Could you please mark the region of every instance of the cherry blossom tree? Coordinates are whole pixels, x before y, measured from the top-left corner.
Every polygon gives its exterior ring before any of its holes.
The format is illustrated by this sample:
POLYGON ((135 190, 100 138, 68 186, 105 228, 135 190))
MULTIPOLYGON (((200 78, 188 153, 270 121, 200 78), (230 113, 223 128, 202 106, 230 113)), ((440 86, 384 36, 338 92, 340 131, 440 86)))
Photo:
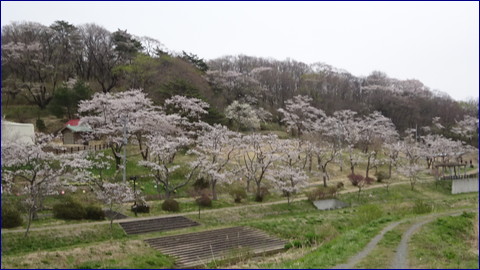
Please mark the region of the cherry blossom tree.
MULTIPOLYGON (((142 90, 135 89, 127 91, 112 94, 110 93, 96 93, 91 100, 85 100, 80 102, 78 111, 82 116, 81 123, 89 125, 93 130, 92 136, 103 139, 109 146, 115 159, 116 169, 119 169, 122 156, 122 150, 128 142, 124 138, 125 130, 128 138, 135 132, 141 149, 143 145, 141 139, 144 135, 144 131, 152 125, 152 121, 159 122, 153 126, 158 128, 155 131, 161 130, 158 124, 169 122, 165 119, 162 119, 162 115, 157 116, 154 112, 157 107, 153 106, 153 103, 142 90)), ((142 148, 142 155, 146 155, 142 148)), ((147 133, 152 131, 150 128, 147 133)), ((164 127, 169 129, 169 126, 164 127)))
POLYGON ((262 183, 266 175, 272 168, 275 161, 278 160, 279 156, 280 145, 278 143, 278 137, 272 134, 268 135, 262 135, 254 133, 243 137, 241 141, 241 154, 237 156, 237 164, 240 166, 241 172, 246 179, 247 183, 247 191, 249 188, 249 183, 254 182, 256 186, 256 193, 257 199, 261 197, 261 191, 262 183))
POLYGON ((397 166, 397 165, 399 158, 399 154, 402 150, 403 145, 399 140, 398 142, 386 144, 385 145, 383 149, 384 154, 388 157, 389 174, 388 178, 390 179, 392 175, 392 168, 397 166))
POLYGON ((199 169, 199 176, 204 177, 209 183, 212 190, 212 195, 214 200, 217 200, 217 195, 216 188, 217 184, 226 183, 231 183, 233 178, 233 173, 227 166, 231 160, 235 150, 238 148, 238 134, 229 130, 225 126, 219 125, 214 125, 211 129, 206 131, 198 137, 196 147, 188 152, 198 155, 196 161, 191 164, 192 169, 199 169))
POLYGON ((351 174, 355 174, 355 168, 361 160, 361 158, 355 150, 355 146, 359 141, 360 126, 359 121, 356 117, 356 112, 349 110, 335 111, 333 116, 324 118, 316 123, 315 128, 316 132, 319 132, 322 137, 326 139, 326 141, 330 143, 330 149, 345 149, 348 155, 348 159, 350 166, 351 174))
POLYGON ((419 179, 419 175, 422 171, 423 170, 421 166, 417 164, 406 163, 398 168, 399 172, 404 175, 408 178, 411 186, 411 190, 414 190, 414 186, 415 186, 419 179))
POLYGON ((265 176, 274 185, 275 189, 280 190, 286 197, 287 195, 288 204, 290 204, 290 199, 292 195, 296 194, 299 190, 307 185, 309 179, 302 167, 302 160, 300 156, 302 152, 302 149, 297 147, 299 140, 284 140, 279 143, 283 153, 279 158, 271 172, 265 176))
POLYGON ((25 236, 27 236, 31 225, 32 220, 36 217, 37 212, 41 206, 46 195, 58 194, 58 188, 62 186, 63 181, 62 176, 69 172, 72 158, 70 154, 56 155, 52 152, 48 152, 43 149, 48 147, 52 137, 47 135, 40 134, 36 134, 35 140, 35 144, 28 144, 23 142, 10 140, 2 140, 2 192, 9 192, 8 188, 15 184, 25 186, 22 191, 27 211, 27 226, 25 236))
POLYGON ((159 193, 163 190, 166 197, 168 199, 176 189, 180 188, 188 184, 194 176, 194 173, 199 166, 198 164, 186 178, 185 180, 178 182, 174 182, 171 178, 172 173, 180 168, 180 165, 174 165, 175 158, 179 150, 191 143, 191 141, 185 137, 165 137, 161 135, 153 135, 147 137, 147 144, 150 150, 150 156, 148 160, 143 160, 138 162, 138 165, 145 167, 151 171, 151 177, 153 177, 156 183, 159 193))
POLYGON ((479 137, 478 136, 479 121, 478 118, 467 115, 465 115, 463 120, 457 122, 455 126, 452 128, 452 132, 460 136, 467 141, 467 142, 471 144, 474 137, 475 136, 479 137))
MULTIPOLYGON (((135 197, 133 190, 125 183, 115 183, 105 182, 101 184, 100 188, 96 190, 96 194, 97 198, 107 205, 110 212, 117 211, 122 205, 124 203, 134 201, 135 197)), ((113 220, 115 219, 115 215, 109 215, 110 223, 110 228, 113 229, 113 220)))
POLYGON ((200 99, 194 98, 188 98, 184 96, 175 95, 165 101, 165 105, 166 109, 169 114, 176 113, 183 117, 185 117, 192 121, 199 121, 201 116, 208 113, 207 109, 209 108, 209 104, 205 102, 200 99))
POLYGON ((275 170, 270 174, 267 177, 274 185, 276 189, 282 192, 287 198, 288 204, 290 204, 290 199, 292 195, 297 193, 300 189, 306 186, 308 182, 308 177, 302 169, 288 166, 284 166, 275 170))
POLYGON ((359 139, 358 144, 362 145, 365 155, 365 159, 367 160, 366 173, 366 178, 369 178, 369 173, 372 162, 376 157, 377 153, 381 148, 385 142, 389 143, 393 142, 397 139, 398 135, 394 125, 390 119, 384 116, 380 112, 376 111, 364 117, 360 120, 359 125, 360 128, 359 133, 359 139))
POLYGON ((240 103, 237 101, 235 101, 225 108, 225 114, 226 118, 231 120, 237 124, 237 131, 242 127, 255 130, 260 128, 260 120, 257 115, 256 111, 252 108, 250 104, 244 103, 240 103))
POLYGON ((307 131, 311 130, 315 122, 319 119, 326 116, 323 111, 312 106, 310 103, 312 100, 310 97, 298 95, 290 99, 285 102, 285 109, 282 108, 278 110, 283 116, 281 121, 287 126, 287 131, 291 132, 296 135, 300 136, 307 131))

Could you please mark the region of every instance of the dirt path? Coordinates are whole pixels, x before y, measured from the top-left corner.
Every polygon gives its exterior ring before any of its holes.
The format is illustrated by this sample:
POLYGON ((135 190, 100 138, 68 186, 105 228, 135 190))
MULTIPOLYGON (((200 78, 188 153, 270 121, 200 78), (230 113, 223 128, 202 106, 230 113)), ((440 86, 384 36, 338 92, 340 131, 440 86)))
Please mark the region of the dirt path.
MULTIPOLYGON (((462 212, 471 208, 467 208, 465 209, 457 210, 441 213, 437 213, 422 217, 420 216, 420 221, 411 226, 402 236, 401 242, 396 250, 396 255, 393 259, 391 264, 390 269, 403 269, 408 268, 408 243, 412 235, 422 226, 432 221, 436 218, 443 216, 454 215, 458 215, 462 212)), ((331 269, 350 269, 355 268, 355 265, 360 262, 369 254, 374 250, 385 234, 389 231, 393 229, 401 223, 411 220, 419 219, 419 218, 408 218, 390 224, 386 227, 369 242, 364 249, 349 259, 347 263, 338 265, 331 269)))
MULTIPOLYGON (((412 236, 424 225, 433 221, 437 218, 446 215, 437 215, 428 218, 411 226, 402 236, 402 238, 395 252, 396 254, 390 266, 390 269, 409 269, 408 254, 408 244, 412 236)), ((460 215, 461 212, 453 213, 447 215, 452 216, 460 215)))
POLYGON ((348 262, 345 264, 338 265, 333 268, 334 269, 350 269, 354 268, 354 266, 366 257, 377 245, 382 238, 383 238, 384 234, 391 230, 404 221, 399 221, 391 224, 390 224, 386 227, 368 243, 366 247, 361 251, 354 256, 350 258, 348 262))
MULTIPOLYGON (((97 222, 79 223, 75 224, 59 225, 36 227, 30 228, 30 231, 38 231, 54 229, 61 229, 76 228, 96 225, 109 224, 111 221, 101 221, 97 222)), ((202 210, 202 214, 214 213, 223 211, 228 210, 243 209, 253 207, 257 207, 288 203, 288 200, 279 200, 281 201, 268 202, 260 204, 245 205, 239 206, 228 207, 216 209, 207 210, 202 210)), ((189 212, 174 214, 166 214, 154 216, 144 217, 134 217, 118 220, 114 220, 113 223, 127 222, 132 221, 147 220, 154 219, 162 217, 172 217, 179 216, 194 215, 198 213, 197 211, 193 211, 189 212)), ((1 232, 2 234, 7 233, 24 232, 26 230, 23 228, 21 229, 2 229, 1 232)), ((346 189, 338 193, 342 194, 358 192, 356 189, 346 189)), ((384 188, 383 184, 378 186, 371 186, 363 189, 362 192, 367 190, 379 188, 384 188)), ((292 201, 300 201, 307 200, 307 197, 303 196, 301 197, 297 197, 292 201)), ((404 184, 409 184, 403 181, 391 184, 391 186, 399 185, 404 184)))

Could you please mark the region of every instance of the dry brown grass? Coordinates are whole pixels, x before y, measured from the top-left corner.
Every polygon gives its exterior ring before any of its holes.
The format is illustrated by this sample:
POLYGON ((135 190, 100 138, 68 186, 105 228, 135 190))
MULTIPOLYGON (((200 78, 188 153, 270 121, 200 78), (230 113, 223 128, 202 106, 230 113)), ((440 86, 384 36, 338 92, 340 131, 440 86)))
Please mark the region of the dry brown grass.
POLYGON ((116 241, 110 241, 102 243, 96 243, 91 245, 64 250, 54 251, 44 251, 34 252, 24 255, 2 257, 2 268, 25 268, 29 269, 36 268, 70 268, 88 261, 99 261, 103 262, 107 260, 115 260, 119 261, 124 259, 126 253, 130 256, 140 255, 151 249, 142 240, 133 240, 131 241, 122 242, 116 241))

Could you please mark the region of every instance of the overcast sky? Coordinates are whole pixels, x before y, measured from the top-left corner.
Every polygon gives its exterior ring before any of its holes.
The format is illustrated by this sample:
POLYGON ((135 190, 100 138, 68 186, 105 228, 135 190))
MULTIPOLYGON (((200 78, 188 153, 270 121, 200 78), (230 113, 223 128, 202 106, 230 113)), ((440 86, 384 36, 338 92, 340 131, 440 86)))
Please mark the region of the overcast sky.
POLYGON ((368 75, 374 70, 384 71, 388 76, 400 79, 418 79, 432 89, 448 93, 453 98, 459 100, 471 97, 478 98, 479 88, 479 2, 279 2, 7 2, 1 1, 1 26, 16 21, 34 21, 48 26, 56 20, 64 20, 76 25, 93 22, 113 31, 121 29, 138 36, 149 36, 159 40, 170 50, 192 52, 205 59, 211 59, 226 55, 242 54, 261 57, 269 57, 281 60, 289 58, 308 63, 323 62, 348 71, 357 76, 368 75))

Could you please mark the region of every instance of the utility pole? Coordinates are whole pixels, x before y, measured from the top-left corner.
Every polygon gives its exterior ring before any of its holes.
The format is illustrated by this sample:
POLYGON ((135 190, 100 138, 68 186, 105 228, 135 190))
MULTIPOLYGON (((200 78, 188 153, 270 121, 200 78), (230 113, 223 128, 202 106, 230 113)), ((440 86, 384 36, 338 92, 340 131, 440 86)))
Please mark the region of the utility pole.
POLYGON ((124 135, 123 141, 124 145, 123 152, 123 181, 125 184, 126 180, 126 155, 127 149, 126 151, 128 141, 127 134, 127 127, 128 117, 129 116, 125 115, 122 120, 123 124, 123 137, 124 135))

